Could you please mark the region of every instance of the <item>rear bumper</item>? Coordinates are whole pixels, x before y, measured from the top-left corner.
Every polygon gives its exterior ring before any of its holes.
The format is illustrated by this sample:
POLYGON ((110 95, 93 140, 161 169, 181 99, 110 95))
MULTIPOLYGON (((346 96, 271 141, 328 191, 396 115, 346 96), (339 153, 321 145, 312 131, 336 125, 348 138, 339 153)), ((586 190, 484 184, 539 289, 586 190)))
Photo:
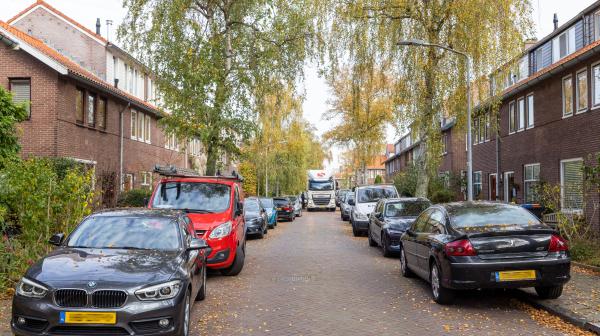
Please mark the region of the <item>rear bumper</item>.
POLYGON ((293 211, 289 211, 291 212, 278 212, 277 215, 277 219, 285 219, 289 220, 295 217, 295 212, 293 211))
POLYGON ((515 260, 515 259, 500 261, 479 260, 478 262, 452 262, 447 265, 448 269, 443 271, 443 286, 448 288, 457 289, 500 288, 518 288, 540 286, 551 286, 562 285, 570 280, 570 258, 545 257, 541 258, 522 260, 515 260), (536 274, 536 280, 498 281, 496 278, 496 272, 507 271, 516 271, 519 270, 535 270, 536 274))

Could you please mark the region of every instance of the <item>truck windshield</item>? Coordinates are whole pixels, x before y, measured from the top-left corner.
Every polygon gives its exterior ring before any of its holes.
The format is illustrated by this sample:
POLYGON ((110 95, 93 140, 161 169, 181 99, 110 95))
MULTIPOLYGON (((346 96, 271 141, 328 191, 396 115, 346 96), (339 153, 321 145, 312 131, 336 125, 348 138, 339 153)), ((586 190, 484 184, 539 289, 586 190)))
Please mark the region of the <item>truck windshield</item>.
POLYGON ((309 184, 308 189, 312 191, 327 191, 334 190, 334 186, 333 181, 309 181, 309 184))
POLYGON ((229 208, 230 202, 231 190, 228 185, 213 183, 189 182, 169 182, 159 184, 152 203, 152 208, 158 208, 177 209, 197 212, 216 213, 225 211, 229 208))

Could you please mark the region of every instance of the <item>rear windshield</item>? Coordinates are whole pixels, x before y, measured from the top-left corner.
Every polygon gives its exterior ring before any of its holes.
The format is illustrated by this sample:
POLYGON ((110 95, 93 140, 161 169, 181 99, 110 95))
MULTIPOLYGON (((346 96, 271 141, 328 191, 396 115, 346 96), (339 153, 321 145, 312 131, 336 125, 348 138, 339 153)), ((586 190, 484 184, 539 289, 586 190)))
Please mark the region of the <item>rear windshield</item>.
POLYGON ((265 198, 261 198, 260 201, 264 207, 273 207, 274 202, 273 201, 272 199, 265 198))
POLYGON ((417 216, 431 205, 431 203, 423 201, 413 201, 409 202, 407 201, 405 202, 388 203, 386 206, 385 217, 415 217, 417 216))
POLYGON ((357 198, 358 203, 367 203, 376 202, 383 198, 391 198, 398 197, 396 190, 393 186, 374 186, 372 187, 366 187, 358 189, 358 193, 357 198))
POLYGON ((231 195, 230 190, 230 186, 224 184, 212 183, 190 182, 168 182, 159 184, 152 203, 152 208, 160 208, 177 209, 195 211, 213 213, 223 212, 229 209, 231 195))
POLYGON ((487 207, 458 207, 450 210, 449 213, 451 220, 451 225, 460 231, 467 232, 498 231, 503 231, 524 230, 524 229, 545 227, 535 216, 528 211, 519 207, 491 206, 487 207))
POLYGON ((295 202, 297 198, 298 197, 292 196, 289 197, 290 201, 295 202))
POLYGON ((112 217, 96 216, 86 220, 77 227, 68 240, 67 246, 83 248, 128 249, 176 250, 180 248, 180 243, 178 225, 173 218, 155 217, 134 217, 116 216, 112 217))
POLYGON ((280 206, 284 205, 288 205, 289 203, 290 202, 286 199, 274 199, 274 201, 275 205, 280 206))
POLYGON ((354 197, 354 193, 350 193, 348 192, 345 196, 345 202, 347 202, 347 201, 352 199, 353 201, 354 197))

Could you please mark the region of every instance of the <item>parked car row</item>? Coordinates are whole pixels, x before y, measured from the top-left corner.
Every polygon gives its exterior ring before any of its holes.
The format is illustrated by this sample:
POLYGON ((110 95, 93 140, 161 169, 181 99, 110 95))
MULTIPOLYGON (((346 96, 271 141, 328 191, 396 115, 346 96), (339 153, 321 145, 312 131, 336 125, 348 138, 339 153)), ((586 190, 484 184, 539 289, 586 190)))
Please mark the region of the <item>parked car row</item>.
POLYGON ((393 187, 376 185, 356 187, 353 193, 346 194, 340 203, 341 218, 352 223, 354 236, 361 234, 366 228, 369 246, 382 247, 382 254, 387 257, 399 255, 401 274, 406 277, 417 276, 429 282, 433 299, 440 304, 450 304, 460 290, 495 288, 516 288, 533 287, 541 298, 554 299, 561 296, 564 284, 570 280, 570 256, 567 242, 553 229, 547 226, 529 211, 520 206, 491 202, 460 202, 433 205, 425 198, 399 198, 393 187))
POLYGON ((165 176, 158 182, 148 203, 148 208, 105 210, 87 216, 68 236, 61 232, 51 237, 50 243, 56 245, 56 249, 30 267, 17 286, 14 297, 11 326, 16 335, 58 334, 63 335, 189 335, 192 303, 206 298, 206 269, 214 269, 227 276, 234 276, 240 273, 244 266, 247 236, 254 235, 261 238, 277 225, 278 219, 292 220, 302 214, 298 197, 268 198, 244 197, 240 178, 219 176, 207 177, 185 175, 170 167, 157 167, 156 171, 165 176))

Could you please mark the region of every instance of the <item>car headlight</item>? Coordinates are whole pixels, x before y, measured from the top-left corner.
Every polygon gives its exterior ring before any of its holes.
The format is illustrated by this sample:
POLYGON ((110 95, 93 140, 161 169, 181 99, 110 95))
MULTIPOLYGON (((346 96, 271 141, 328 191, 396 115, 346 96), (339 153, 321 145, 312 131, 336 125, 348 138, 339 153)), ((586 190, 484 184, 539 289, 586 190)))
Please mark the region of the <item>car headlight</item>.
POLYGON ((232 223, 229 221, 218 226, 210 233, 209 238, 216 239, 222 238, 230 234, 232 229, 232 223))
POLYGON ((47 294, 48 290, 47 288, 30 280, 26 278, 22 278, 17 285, 16 289, 16 293, 21 296, 33 298, 43 298, 47 294))
POLYGON ((149 301, 164 300, 173 298, 179 293, 181 286, 181 280, 174 280, 166 283, 155 285, 135 291, 137 298, 143 301, 149 301))

